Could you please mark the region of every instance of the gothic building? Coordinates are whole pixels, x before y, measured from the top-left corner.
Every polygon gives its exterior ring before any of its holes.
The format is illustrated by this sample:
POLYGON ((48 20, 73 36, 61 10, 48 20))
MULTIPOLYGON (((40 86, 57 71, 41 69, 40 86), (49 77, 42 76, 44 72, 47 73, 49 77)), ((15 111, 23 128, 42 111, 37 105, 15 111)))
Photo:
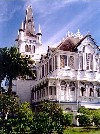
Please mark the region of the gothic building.
POLYGON ((47 100, 54 101, 60 104, 62 108, 66 111, 67 110, 75 111, 80 106, 84 106, 90 108, 100 108, 100 52, 99 48, 96 44, 91 35, 86 35, 84 36, 80 34, 79 29, 76 34, 68 33, 67 37, 60 43, 57 47, 53 48, 48 47, 47 53, 46 55, 42 55, 40 60, 36 65, 37 73, 37 78, 34 82, 34 86, 32 90, 32 104, 36 104, 42 101, 47 100))
MULTIPOLYGON (((39 24, 39 27, 38 32, 36 32, 35 27, 33 15, 32 11, 32 7, 30 6, 28 6, 26 10, 25 20, 22 22, 21 27, 18 31, 18 35, 15 41, 16 46, 21 54, 22 55, 25 57, 29 57, 31 60, 35 61, 33 66, 32 65, 32 70, 36 69, 35 68, 36 61, 37 62, 38 62, 41 56, 42 50, 42 41, 41 43, 42 34, 41 29, 39 24)), ((26 79, 27 80, 19 79, 17 77, 17 80, 13 80, 13 91, 18 95, 22 102, 27 101, 31 102, 31 91, 34 84, 34 81, 27 76, 26 79)))
POLYGON ((36 34, 35 29, 31 6, 29 6, 26 11, 26 16, 24 22, 22 22, 22 25, 18 32, 18 36, 16 40, 16 45, 18 48, 20 53, 25 56, 29 57, 35 61, 37 75, 36 80, 17 80, 15 83, 16 86, 14 87, 17 93, 23 102, 24 101, 30 101, 30 99, 32 103, 36 105, 45 100, 53 101, 59 103, 64 110, 68 110, 75 111, 80 106, 84 106, 90 108, 100 108, 100 49, 99 49, 91 35, 88 34, 84 36, 78 31, 76 34, 68 33, 67 37, 60 42, 55 48, 48 47, 47 53, 45 55, 41 55, 41 52, 42 46, 41 39, 42 35, 41 30, 39 25, 39 30, 36 34))
POLYGON ((42 45, 41 40, 42 34, 41 29, 39 24, 38 34, 37 32, 36 34, 35 27, 33 17, 32 11, 32 7, 30 6, 28 6, 26 10, 26 14, 24 22, 23 21, 21 27, 18 31, 18 35, 16 40, 14 41, 16 41, 16 45, 18 48, 20 53, 24 56, 31 58, 33 60, 38 61, 40 59, 41 53, 41 47, 42 45))

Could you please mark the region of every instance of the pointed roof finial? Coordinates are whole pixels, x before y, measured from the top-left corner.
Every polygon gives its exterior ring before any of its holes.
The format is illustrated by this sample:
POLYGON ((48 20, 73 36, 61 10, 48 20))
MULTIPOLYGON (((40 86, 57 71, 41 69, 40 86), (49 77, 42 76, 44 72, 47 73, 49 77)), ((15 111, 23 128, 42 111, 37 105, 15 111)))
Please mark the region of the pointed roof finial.
POLYGON ((80 32, 79 28, 77 33, 81 33, 80 32))
POLYGON ((41 33, 42 35, 41 27, 39 23, 39 28, 38 33, 41 33))
POLYGON ((67 35, 69 38, 70 36, 70 32, 68 30, 67 35))
POLYGON ((81 39, 83 36, 84 35, 81 35, 79 28, 77 32, 75 35, 76 39, 77 37, 81 39))
POLYGON ((42 33, 41 28, 39 23, 39 26, 37 35, 42 35, 42 33))
POLYGON ((21 28, 23 31, 24 29, 24 23, 22 21, 21 28))

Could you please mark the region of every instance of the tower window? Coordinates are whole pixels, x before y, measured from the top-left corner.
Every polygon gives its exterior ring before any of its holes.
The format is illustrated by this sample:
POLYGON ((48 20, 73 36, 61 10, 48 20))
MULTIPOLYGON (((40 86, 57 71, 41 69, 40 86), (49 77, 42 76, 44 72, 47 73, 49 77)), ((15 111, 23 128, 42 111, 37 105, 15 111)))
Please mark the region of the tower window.
POLYGON ((31 52, 31 45, 27 46, 29 45, 25 45, 25 51, 27 52, 31 52))
POLYGON ((32 46, 32 50, 35 54, 35 46, 32 46))
POLYGON ((29 45, 28 50, 28 52, 31 52, 31 45, 29 45))
POLYGON ((25 51, 28 52, 28 45, 25 45, 25 51))

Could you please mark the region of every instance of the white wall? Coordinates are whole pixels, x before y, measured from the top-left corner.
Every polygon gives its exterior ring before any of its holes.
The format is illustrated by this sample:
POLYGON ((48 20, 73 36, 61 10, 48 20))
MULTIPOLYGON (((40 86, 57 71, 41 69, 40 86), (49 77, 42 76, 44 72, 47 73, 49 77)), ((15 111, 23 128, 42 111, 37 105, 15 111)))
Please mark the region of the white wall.
POLYGON ((31 90, 33 86, 34 82, 34 80, 13 80, 13 91, 15 91, 19 97, 22 103, 23 102, 27 101, 30 102, 31 100, 31 90))

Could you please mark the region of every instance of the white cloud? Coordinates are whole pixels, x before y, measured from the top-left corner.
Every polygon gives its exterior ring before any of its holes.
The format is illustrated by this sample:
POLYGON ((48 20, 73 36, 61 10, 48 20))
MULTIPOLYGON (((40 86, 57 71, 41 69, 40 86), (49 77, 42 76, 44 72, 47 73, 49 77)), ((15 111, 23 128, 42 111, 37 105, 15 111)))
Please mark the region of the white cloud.
POLYGON ((45 46, 49 45, 52 44, 50 45, 57 44, 59 38, 59 41, 66 33, 67 35, 67 31, 69 30, 73 30, 76 29, 76 26, 78 30, 77 24, 79 26, 80 26, 87 22, 92 16, 94 14, 92 13, 93 9, 89 6, 89 7, 79 14, 75 16, 77 17, 73 18, 74 19, 60 30, 55 33, 49 40, 46 41, 48 42, 44 42, 45 46))
POLYGON ((76 2, 81 1, 87 2, 89 0, 27 0, 25 6, 26 4, 25 8, 27 5, 32 5, 33 9, 34 10, 36 10, 34 11, 41 14, 41 17, 44 17, 48 15, 49 14, 51 14, 60 9, 68 5, 68 4, 76 2))

